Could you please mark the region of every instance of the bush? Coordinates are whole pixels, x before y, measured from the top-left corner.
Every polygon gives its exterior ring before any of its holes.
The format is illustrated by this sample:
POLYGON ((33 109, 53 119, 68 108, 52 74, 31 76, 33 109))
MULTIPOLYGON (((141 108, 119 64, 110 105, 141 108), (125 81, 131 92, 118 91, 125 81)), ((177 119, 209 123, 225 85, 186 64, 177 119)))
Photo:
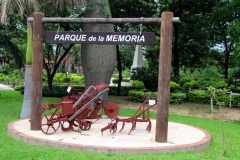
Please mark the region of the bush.
POLYGON ((138 89, 140 90, 144 88, 144 83, 142 81, 136 80, 134 82, 133 80, 132 86, 133 88, 138 89))
MULTIPOLYGON (((240 95, 232 95, 232 99, 231 99, 232 101, 231 101, 232 106, 240 108, 240 95)), ((229 96, 228 96, 229 97, 229 96)), ((230 99, 230 98, 229 99, 230 99)))
POLYGON ((20 86, 16 86, 15 85, 14 90, 19 91, 25 90, 24 89, 24 85, 18 85, 20 86))
POLYGON ((65 83, 67 83, 71 82, 71 78, 67 77, 65 77, 61 80, 65 83))
POLYGON ((63 78, 68 76, 65 74, 67 73, 56 73, 53 79, 53 82, 59 83, 62 82, 63 78))
POLYGON ((131 90, 129 93, 130 101, 137 102, 143 102, 144 96, 144 92, 139 90, 131 90))
MULTIPOLYGON (((142 103, 144 99, 144 93, 143 91, 135 90, 131 90, 129 93, 130 101, 138 102, 142 103)), ((169 98, 169 102, 172 103, 178 104, 183 103, 186 99, 186 94, 184 93, 173 93, 169 98)), ((152 99, 157 99, 158 95, 158 93, 156 92, 154 92, 151 98, 152 99)), ((146 97, 150 95, 149 94, 152 92, 146 92, 146 97)))
POLYGON ((0 73, 0 82, 4 82, 5 76, 7 75, 0 73))
POLYGON ((227 87, 227 83, 223 80, 221 81, 220 81, 216 83, 214 83, 216 84, 212 86, 215 87, 217 89, 222 89, 227 87))
POLYGON ((85 77, 83 76, 71 76, 71 82, 72 84, 81 85, 85 85, 85 77))
POLYGON ((207 92, 201 91, 197 91, 197 90, 195 91, 191 91, 189 94, 189 101, 192 102, 203 104, 210 104, 210 94, 207 92))
POLYGON ((192 79, 189 77, 184 77, 180 78, 179 84, 181 85, 179 86, 183 86, 186 82, 190 82, 192 79))
MULTIPOLYGON (((158 66, 157 68, 155 64, 150 65, 149 63, 148 65, 150 66, 148 67, 143 66, 141 69, 136 69, 134 74, 132 74, 131 79, 134 80, 138 80, 143 82, 144 83, 144 87, 148 89, 150 91, 157 91, 158 87, 158 66)), ((156 59, 152 60, 151 59, 151 63, 154 61, 156 61, 156 59)))
MULTIPOLYGON (((117 84, 119 80, 120 79, 114 79, 116 78, 112 79, 112 83, 117 84)), ((120 81, 123 82, 128 82, 131 81, 127 78, 124 78, 120 81)))
POLYGON ((199 89, 199 83, 197 81, 193 80, 189 83, 191 83, 191 88, 194 89, 199 89))
POLYGON ((130 69, 126 68, 122 73, 122 76, 125 78, 129 78, 130 76, 130 69))
MULTIPOLYGON (((212 86, 216 88, 217 88, 216 84, 218 83, 216 82, 222 81, 224 79, 224 75, 221 74, 216 66, 210 66, 212 67, 207 67, 198 71, 200 72, 197 74, 196 74, 195 78, 199 83, 199 87, 202 89, 206 89, 206 87, 212 86)), ((197 70, 196 68, 195 72, 197 70)))
POLYGON ((84 80, 84 76, 72 75, 70 76, 71 80, 81 81, 84 80))
POLYGON ((114 77, 115 79, 119 79, 119 74, 115 74, 114 77))
POLYGON ((49 91, 47 86, 45 84, 42 88, 42 96, 45 97, 62 97, 68 95, 67 89, 69 87, 65 85, 64 86, 58 85, 60 86, 54 86, 52 87, 52 91, 49 91))
POLYGON ((179 91, 180 87, 181 86, 177 83, 172 81, 170 83, 170 92, 175 92, 179 91))
POLYGON ((7 76, 5 76, 4 79, 4 83, 8 85, 10 84, 10 78, 7 76))
POLYGON ((240 93, 240 88, 238 87, 230 86, 226 89, 228 89, 233 92, 236 93, 240 93))
POLYGON ((185 82, 183 86, 184 88, 188 88, 197 89, 199 88, 199 85, 197 81, 193 80, 189 81, 191 82, 185 82))
POLYGON ((185 82, 183 86, 185 88, 191 88, 191 82, 185 82))
POLYGON ((115 78, 113 80, 112 78, 112 83, 117 84, 119 80, 115 78))
POLYGON ((173 104, 181 104, 185 102, 186 98, 186 94, 184 93, 176 92, 178 93, 172 93, 170 97, 170 103, 173 104))
MULTIPOLYGON (((129 95, 129 91, 134 89, 131 87, 133 86, 121 86, 120 95, 121 96, 128 96, 129 95)), ((115 86, 109 86, 109 95, 117 95, 117 87, 115 86)))

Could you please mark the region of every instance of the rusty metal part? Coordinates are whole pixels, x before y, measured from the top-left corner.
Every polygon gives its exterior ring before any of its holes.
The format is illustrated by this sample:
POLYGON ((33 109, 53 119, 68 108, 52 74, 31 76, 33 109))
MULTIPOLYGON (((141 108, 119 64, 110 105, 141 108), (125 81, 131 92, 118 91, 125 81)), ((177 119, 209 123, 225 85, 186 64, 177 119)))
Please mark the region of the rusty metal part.
POLYGON ((103 108, 103 102, 100 98, 95 101, 94 102, 93 107, 94 105, 93 109, 94 108, 87 118, 90 119, 97 119, 97 120, 101 118, 102 118, 102 114, 98 114, 101 108, 103 108))
POLYGON ((101 129, 102 135, 104 131, 108 129, 110 130, 110 133, 115 133, 117 129, 118 122, 122 122, 122 126, 119 132, 120 132, 124 129, 125 123, 132 123, 132 127, 129 132, 128 135, 136 128, 136 123, 139 122, 148 122, 148 125, 146 129, 149 133, 151 130, 151 123, 149 110, 153 108, 155 110, 154 106, 156 106, 156 103, 145 108, 145 105, 148 100, 152 97, 153 93, 150 93, 148 97, 146 98, 142 104, 134 114, 132 117, 128 118, 122 118, 116 117, 112 119, 110 123, 108 123, 108 125, 101 129))
POLYGON ((46 115, 42 116, 41 125, 41 129, 43 133, 47 134, 51 134, 55 133, 58 129, 60 125, 58 110, 59 112, 59 106, 51 115, 51 116, 46 115))
POLYGON ((94 92, 93 94, 89 95, 85 98, 83 100, 87 99, 82 107, 73 114, 69 119, 70 122, 72 119, 73 119, 87 107, 93 102, 105 92, 109 90, 109 88, 104 88, 104 89, 96 93, 94 92), (93 95, 96 94, 98 95, 93 95))
POLYGON ((52 103, 50 105, 47 101, 42 107, 42 113, 46 110, 50 110, 54 108, 56 108, 62 105, 61 104, 61 103, 56 104, 52 103))
MULTIPOLYGON (((69 94, 68 96, 62 97, 62 102, 57 104, 52 103, 52 104, 45 103, 42 107, 42 115, 43 113, 41 124, 41 130, 46 134, 53 134, 61 127, 62 131, 66 131, 73 130, 75 126, 82 130, 89 130, 93 122, 86 119, 98 119, 103 116, 97 113, 104 108, 103 102, 99 97, 105 92, 109 90, 109 84, 101 84, 99 83, 88 87, 82 94, 78 95, 69 94)), ((117 105, 112 102, 106 106, 112 111, 107 112, 110 117, 117 117, 118 109, 117 105)))
POLYGON ((117 117, 117 116, 119 112, 119 108, 117 104, 113 102, 108 102, 104 108, 104 111, 107 116, 112 119, 117 117))

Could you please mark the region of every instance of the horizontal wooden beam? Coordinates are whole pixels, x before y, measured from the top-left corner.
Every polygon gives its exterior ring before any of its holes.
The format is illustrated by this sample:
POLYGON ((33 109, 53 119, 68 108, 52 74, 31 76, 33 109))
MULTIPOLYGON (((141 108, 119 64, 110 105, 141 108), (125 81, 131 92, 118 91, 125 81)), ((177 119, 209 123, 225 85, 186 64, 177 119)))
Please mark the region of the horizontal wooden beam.
MULTIPOLYGON (((42 22, 45 23, 108 23, 119 24, 123 23, 140 24, 147 24, 145 23, 152 24, 161 23, 161 18, 58 18, 44 17, 43 19, 42 17, 42 22)), ((173 17, 172 20, 173 23, 178 23, 180 22, 179 17, 173 17)), ((34 18, 30 17, 28 18, 28 22, 32 23, 34 18)))

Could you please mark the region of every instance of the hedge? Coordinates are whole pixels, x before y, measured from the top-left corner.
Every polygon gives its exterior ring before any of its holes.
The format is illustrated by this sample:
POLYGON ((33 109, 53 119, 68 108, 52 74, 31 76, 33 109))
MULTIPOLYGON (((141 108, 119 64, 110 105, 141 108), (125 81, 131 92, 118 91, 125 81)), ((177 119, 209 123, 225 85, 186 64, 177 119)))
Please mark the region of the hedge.
MULTIPOLYGON (((138 102, 142 103, 144 99, 144 92, 142 91, 131 90, 129 93, 130 101, 138 102)), ((169 98, 169 102, 172 103, 177 104, 175 103, 179 104, 184 102, 186 98, 186 94, 185 93, 181 93, 177 92, 178 93, 172 93, 169 98)), ((158 93, 156 92, 154 92, 151 98, 152 99, 157 99, 158 93)), ((150 93, 151 92, 146 92, 146 96, 145 94, 146 98, 150 93)))
MULTIPOLYGON (((66 85, 61 85, 53 86, 53 90, 50 92, 49 93, 48 89, 46 85, 43 85, 42 88, 42 96, 45 97, 62 97, 67 95, 68 94, 67 91, 68 86, 66 85)), ((120 96, 128 96, 129 91, 132 90, 137 89, 131 86, 121 86, 120 96)), ((77 94, 85 90, 85 86, 83 85, 71 85, 72 88, 71 91, 73 94, 77 94)), ((117 95, 117 87, 115 86, 109 86, 109 95, 117 95)), ((21 92, 22 95, 24 92, 24 86, 15 86, 14 89, 18 91, 22 91, 21 92)))
MULTIPOLYGON (((196 90, 197 91, 193 91, 189 92, 189 102, 191 102, 203 104, 210 104, 211 102, 211 100, 210 93, 208 92, 196 90)), ((219 102, 224 102, 225 104, 225 106, 229 106, 230 102, 230 95, 228 94, 216 94, 216 96, 219 102)), ((231 106, 234 107, 240 107, 240 95, 232 95, 231 102, 231 106)), ((215 104, 217 103, 215 99, 213 99, 213 104, 215 104)))
POLYGON ((193 102, 203 104, 210 104, 210 93, 204 91, 196 90, 197 91, 193 91, 189 92, 189 102, 193 102))
MULTIPOLYGON (((183 103, 186 101, 195 103, 206 104, 210 104, 210 93, 205 91, 197 90, 189 92, 187 90, 186 93, 181 92, 171 93, 169 100, 170 103, 174 103, 176 104, 183 103)), ((143 91, 138 89, 131 86, 121 86, 120 96, 129 96, 131 101, 138 102, 143 103, 144 93, 143 91)), ((53 90, 50 92, 48 91, 47 86, 43 85, 42 93, 43 97, 62 97, 68 95, 67 90, 68 86, 67 85, 63 85, 53 86, 53 90)), ((219 94, 217 96, 219 100, 225 102, 225 106, 229 106, 230 100, 230 95, 228 94, 219 94)), ((86 89, 84 85, 72 85, 72 90, 70 91, 74 94, 78 94, 86 89)), ((232 95, 231 101, 231 105, 234 107, 240 107, 240 95, 232 95)), ((117 87, 115 86, 109 86, 109 95, 117 95, 117 87)), ((15 86, 14 89, 21 92, 23 94, 24 90, 24 86, 15 86)), ((157 92, 154 93, 154 98, 157 98, 157 92)), ((213 103, 216 104, 216 102, 214 99, 213 103)), ((146 95, 150 94, 146 91, 146 95)))
MULTIPOLYGON (((135 89, 131 86, 121 86, 120 95, 123 96, 128 96, 129 91, 135 89)), ((117 86, 109 86, 109 95, 117 95, 117 86)))

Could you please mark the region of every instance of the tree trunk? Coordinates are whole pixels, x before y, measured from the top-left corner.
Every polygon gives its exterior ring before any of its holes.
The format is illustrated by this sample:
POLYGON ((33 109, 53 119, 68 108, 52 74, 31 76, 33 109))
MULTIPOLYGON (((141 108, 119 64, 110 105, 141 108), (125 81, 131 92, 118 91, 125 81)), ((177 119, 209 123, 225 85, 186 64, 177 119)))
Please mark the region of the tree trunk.
POLYGON ((224 69, 224 77, 227 81, 228 79, 228 70, 229 66, 228 68, 229 62, 229 57, 230 53, 227 51, 225 51, 225 56, 224 69))
POLYGON ((121 88, 122 74, 122 69, 121 60, 120 56, 119 45, 117 45, 117 65, 119 73, 119 77, 117 89, 117 95, 121 95, 121 88))
POLYGON ((24 96, 22 108, 20 116, 20 118, 28 118, 30 117, 31 109, 31 81, 32 69, 32 65, 25 65, 25 74, 24 81, 25 85, 24 90, 24 96))
MULTIPOLYGON (((85 78, 86 84, 86 86, 100 82, 106 84, 110 84, 110 80, 112 75, 114 71, 114 68, 116 64, 116 46, 114 45, 104 45, 84 44, 83 46, 82 44, 81 60, 85 78)), ((102 18, 104 17, 104 13, 109 15, 111 16, 110 10, 108 3, 108 1, 104 0, 90 0, 90 2, 88 3, 94 4, 90 7, 92 8, 87 8, 84 17, 90 18, 94 17, 95 18, 102 18)), ((101 32, 114 32, 114 29, 112 24, 84 24, 83 27, 83 31, 86 32, 94 31, 101 32)), ((103 95, 104 104, 105 102, 106 104, 108 92, 107 93, 103 95)))
POLYGON ((53 84, 52 86, 53 79, 53 76, 48 76, 48 92, 52 92, 52 88, 53 84))
POLYGON ((31 86, 32 68, 32 25, 29 23, 27 23, 27 44, 26 59, 25 72, 24 79, 25 83, 24 92, 24 96, 22 108, 20 115, 20 118, 28 118, 30 117, 31 109, 31 86))

